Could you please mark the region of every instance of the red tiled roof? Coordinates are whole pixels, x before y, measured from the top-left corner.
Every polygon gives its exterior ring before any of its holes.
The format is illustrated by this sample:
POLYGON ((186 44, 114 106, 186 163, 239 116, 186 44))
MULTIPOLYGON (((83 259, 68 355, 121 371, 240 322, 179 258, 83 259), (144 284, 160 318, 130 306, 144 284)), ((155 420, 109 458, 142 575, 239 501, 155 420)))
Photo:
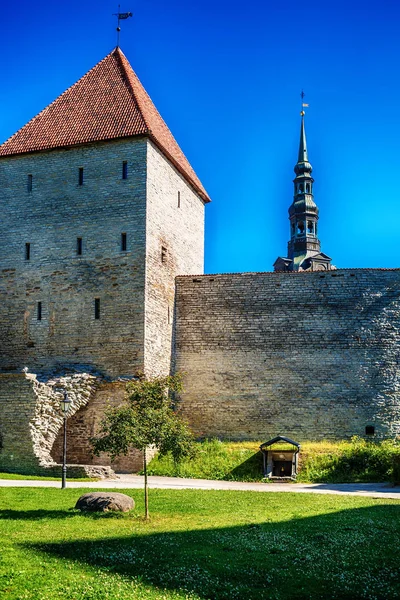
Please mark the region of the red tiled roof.
POLYGON ((206 191, 139 80, 122 51, 117 47, 78 81, 0 146, 0 157, 76 145, 86 143, 140 135, 148 135, 206 202, 210 201, 206 191))

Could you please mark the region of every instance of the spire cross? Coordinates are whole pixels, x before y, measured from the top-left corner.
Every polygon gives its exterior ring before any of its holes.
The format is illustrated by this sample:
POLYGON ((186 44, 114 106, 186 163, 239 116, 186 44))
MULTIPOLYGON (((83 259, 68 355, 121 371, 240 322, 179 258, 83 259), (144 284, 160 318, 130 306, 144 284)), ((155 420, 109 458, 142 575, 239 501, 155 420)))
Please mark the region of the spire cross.
POLYGON ((121 28, 120 27, 120 20, 124 20, 129 18, 133 16, 132 12, 122 13, 120 11, 120 5, 118 5, 118 13, 114 13, 113 16, 117 16, 117 29, 116 27, 117 35, 117 47, 119 47, 120 35, 121 28))

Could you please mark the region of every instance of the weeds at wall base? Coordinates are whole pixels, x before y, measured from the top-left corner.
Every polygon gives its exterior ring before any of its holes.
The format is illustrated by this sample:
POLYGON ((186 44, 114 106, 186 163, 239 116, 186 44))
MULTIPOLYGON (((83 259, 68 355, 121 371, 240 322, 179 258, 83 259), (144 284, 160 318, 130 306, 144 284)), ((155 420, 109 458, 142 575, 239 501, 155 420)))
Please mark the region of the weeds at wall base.
MULTIPOLYGON (((333 442, 329 441, 301 443, 298 482, 309 483, 350 483, 387 482, 400 483, 400 440, 371 441, 356 437, 349 441, 333 442)), ((213 439, 196 443, 196 457, 188 461, 183 461, 178 467, 169 456, 161 457, 156 456, 149 465, 149 475, 170 476, 237 481, 263 481, 262 462, 262 455, 259 449, 260 442, 232 442, 213 439)))

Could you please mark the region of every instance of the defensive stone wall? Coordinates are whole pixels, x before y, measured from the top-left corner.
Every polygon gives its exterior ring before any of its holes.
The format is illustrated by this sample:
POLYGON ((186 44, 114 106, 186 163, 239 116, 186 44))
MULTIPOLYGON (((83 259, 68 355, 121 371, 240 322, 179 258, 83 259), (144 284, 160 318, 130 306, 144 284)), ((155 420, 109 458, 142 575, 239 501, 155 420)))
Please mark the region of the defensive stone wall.
POLYGON ((177 277, 175 359, 176 369, 184 373, 185 390, 182 396, 182 411, 198 435, 237 439, 256 439, 265 440, 280 434, 298 440, 339 439, 366 435, 366 426, 375 427, 375 437, 393 437, 400 434, 400 270, 357 269, 328 272, 284 273, 253 273, 177 277))

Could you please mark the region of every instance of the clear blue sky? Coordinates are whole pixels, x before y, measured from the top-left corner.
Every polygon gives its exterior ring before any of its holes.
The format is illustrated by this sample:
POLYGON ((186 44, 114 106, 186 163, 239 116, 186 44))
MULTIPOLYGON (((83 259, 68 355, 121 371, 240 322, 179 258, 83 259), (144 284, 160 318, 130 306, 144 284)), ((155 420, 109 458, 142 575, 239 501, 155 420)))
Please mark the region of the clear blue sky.
MULTIPOLYGON (((184 0, 121 0, 121 11, 132 11, 135 18, 122 22, 121 47, 214 201, 206 210, 206 272, 269 271, 277 255, 285 255, 289 231, 287 210, 292 200, 293 167, 296 161, 300 121, 300 91, 304 88, 309 106, 306 119, 309 155, 313 167, 315 199, 320 209, 319 233, 323 249, 338 267, 399 267, 400 207, 400 6, 397 0, 374 2, 354 0, 295 2, 291 0, 184 0)), ((111 51, 115 44, 115 21, 111 14, 117 12, 117 3, 101 0, 57 2, 22 0, 15 5, 2 3, 0 24, 2 85, 0 91, 0 139, 1 143, 111 51)))

